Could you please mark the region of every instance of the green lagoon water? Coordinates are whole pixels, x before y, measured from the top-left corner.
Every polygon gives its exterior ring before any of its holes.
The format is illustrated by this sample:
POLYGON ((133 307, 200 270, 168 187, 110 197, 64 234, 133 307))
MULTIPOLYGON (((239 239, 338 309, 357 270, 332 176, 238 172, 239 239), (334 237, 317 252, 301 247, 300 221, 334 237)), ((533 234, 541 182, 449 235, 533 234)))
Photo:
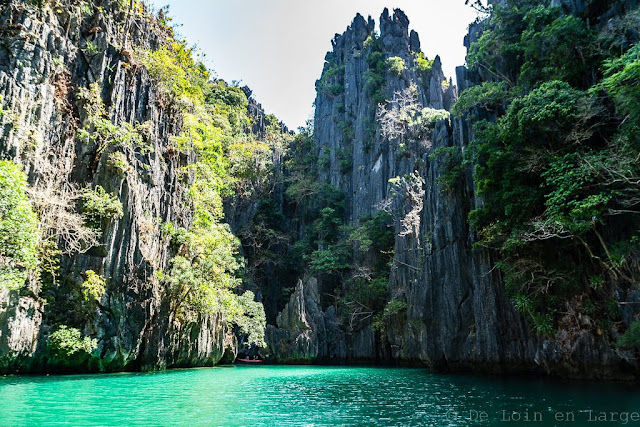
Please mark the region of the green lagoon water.
POLYGON ((640 390, 636 384, 600 384, 532 379, 431 374, 423 369, 342 367, 249 366, 178 370, 156 373, 32 377, 0 377, 0 426, 70 425, 79 426, 393 426, 533 425, 588 426, 640 425, 640 390), (604 416, 600 411, 606 411, 606 422, 588 421, 604 416), (556 416, 570 420, 573 414, 573 422, 556 421, 556 416))

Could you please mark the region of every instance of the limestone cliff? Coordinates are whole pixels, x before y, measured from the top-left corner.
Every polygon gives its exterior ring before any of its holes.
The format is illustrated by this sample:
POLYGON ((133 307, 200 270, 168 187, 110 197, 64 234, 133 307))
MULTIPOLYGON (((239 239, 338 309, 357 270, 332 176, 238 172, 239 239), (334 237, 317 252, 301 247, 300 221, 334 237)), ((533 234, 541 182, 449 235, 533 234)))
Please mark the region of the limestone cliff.
MULTIPOLYGON (((416 170, 428 170, 428 157, 432 144, 432 130, 411 141, 398 138, 391 139, 384 135, 377 123, 378 103, 392 99, 410 88, 414 90, 416 99, 421 107, 435 110, 450 109, 456 95, 455 90, 444 77, 439 56, 430 62, 421 51, 419 37, 414 31, 408 32, 409 20, 400 9, 391 16, 386 8, 380 19, 380 35, 376 33, 374 21, 358 15, 344 34, 336 36, 333 41, 333 51, 328 53, 322 77, 316 84, 318 90, 314 122, 313 144, 318 160, 318 176, 346 195, 346 210, 343 220, 347 223, 358 224, 362 218, 370 217, 381 210, 384 202, 394 203, 393 210, 397 217, 396 232, 403 237, 396 241, 395 255, 397 262, 409 265, 407 257, 419 257, 416 251, 417 241, 407 244, 413 237, 402 231, 407 225, 405 218, 410 212, 417 213, 409 200, 405 206, 402 197, 395 197, 396 189, 389 182, 392 178, 409 176, 416 170), (390 59, 403 65, 394 71, 388 67, 390 59)), ((338 322, 334 319, 328 322, 337 330, 330 334, 340 350, 307 352, 305 360, 384 360, 401 355, 397 352, 392 357, 388 346, 374 330, 370 316, 363 321, 338 322)), ((395 262, 393 269, 403 278, 392 280, 402 282, 389 287, 391 298, 404 298, 406 275, 414 274, 395 262)), ((305 318, 305 314, 278 319, 278 327, 290 330, 287 319, 305 318)), ((272 347, 277 347, 281 335, 291 335, 291 331, 278 333, 271 331, 272 347)), ((298 349, 293 356, 283 351, 274 351, 284 360, 301 359, 298 349)), ((332 285, 320 281, 317 286, 320 294, 326 294, 332 285)), ((299 285, 285 311, 295 310, 294 296, 303 293, 299 285)), ((443 125, 438 132, 446 135, 451 128, 443 125)), ((312 320, 313 325, 324 328, 322 320, 312 320)), ((329 306, 328 316, 335 316, 335 308, 329 306)), ((308 298, 303 301, 320 302, 320 297, 308 298)), ((326 348, 324 343, 316 343, 311 346, 326 348)))
POLYGON ((4 113, 0 127, 0 157, 22 164, 35 191, 56 193, 56 189, 68 186, 82 188, 100 186, 122 203, 123 217, 104 224, 99 246, 83 253, 62 256, 59 283, 41 288, 34 284, 21 291, 0 290, 0 372, 52 371, 70 369, 109 371, 211 365, 220 361, 227 346, 234 352, 226 321, 218 314, 186 319, 175 316, 156 274, 166 268, 173 254, 167 238, 161 231, 161 225, 168 222, 187 228, 192 216, 182 198, 190 179, 178 170, 193 161, 192 156, 175 153, 170 147, 169 138, 180 131, 180 114, 162 99, 145 68, 132 59, 134 49, 156 49, 171 36, 157 18, 136 6, 135 12, 113 1, 44 3, 10 0, 0 5, 0 99, 4 113), (78 132, 87 124, 87 114, 78 91, 98 82, 98 89, 112 123, 145 124, 145 151, 137 147, 99 146, 79 139, 78 132), (66 367, 65 362, 47 356, 47 337, 58 323, 68 323, 97 340, 97 351, 79 366, 66 367), (81 315, 69 300, 73 287, 84 280, 88 269, 106 278, 107 287, 92 316, 81 315), (117 153, 125 169, 114 168, 111 153, 117 153))
MULTIPOLYGON (((428 131, 416 137, 385 135, 376 111, 383 100, 399 101, 398 95, 412 87, 421 108, 450 110, 459 92, 492 77, 460 66, 457 70, 458 89, 449 85, 442 72, 439 58, 435 58, 431 67, 420 66, 420 42, 416 33, 408 31, 409 20, 402 11, 396 10, 392 17, 386 9, 380 19, 380 36, 376 38, 374 21, 358 15, 346 32, 333 40, 333 50, 327 54, 322 78, 318 81, 313 142, 318 161, 319 177, 345 193, 347 206, 343 220, 355 225, 383 208, 393 213, 396 238, 387 288, 387 308, 377 320, 367 315, 353 327, 339 301, 320 303, 323 294, 334 292, 332 283, 327 284, 312 278, 299 282, 290 300, 269 330, 268 339, 272 355, 279 361, 319 361, 370 360, 424 363, 437 369, 495 372, 540 372, 584 378, 634 378, 638 370, 631 353, 617 350, 592 328, 588 318, 571 320, 571 332, 561 329, 556 337, 541 338, 532 331, 505 292, 503 278, 490 250, 473 247, 478 238, 467 222, 468 213, 484 203, 475 190, 472 166, 461 166, 462 154, 474 137, 470 124, 463 119, 440 120, 428 131), (371 56, 373 42, 387 67, 382 76, 377 76, 371 56), (446 184, 447 173, 457 166, 463 169, 454 184, 446 184)), ((482 33, 482 24, 472 24, 465 43, 467 47, 482 33)), ((561 2, 567 13, 581 13, 587 6, 578 2, 561 2)), ((617 301, 636 301, 638 292, 619 290, 617 301)), ((633 316, 634 309, 627 305, 624 316, 633 316)), ((348 292, 348 285, 343 283, 341 292, 348 292)))

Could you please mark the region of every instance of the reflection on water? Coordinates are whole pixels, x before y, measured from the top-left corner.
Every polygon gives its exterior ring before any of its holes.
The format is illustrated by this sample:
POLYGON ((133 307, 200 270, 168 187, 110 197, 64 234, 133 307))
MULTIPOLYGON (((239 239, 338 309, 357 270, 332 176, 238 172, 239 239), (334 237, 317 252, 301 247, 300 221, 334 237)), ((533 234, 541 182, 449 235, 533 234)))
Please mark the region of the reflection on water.
POLYGON ((387 425, 392 426, 535 425, 545 426, 562 425, 589 426, 640 425, 640 394, 637 386, 629 384, 601 384, 529 379, 431 374, 423 369, 331 367, 251 366, 184 370, 144 374, 125 374, 55 377, 0 377, 0 425, 164 426, 183 425, 224 426, 286 426, 387 425))

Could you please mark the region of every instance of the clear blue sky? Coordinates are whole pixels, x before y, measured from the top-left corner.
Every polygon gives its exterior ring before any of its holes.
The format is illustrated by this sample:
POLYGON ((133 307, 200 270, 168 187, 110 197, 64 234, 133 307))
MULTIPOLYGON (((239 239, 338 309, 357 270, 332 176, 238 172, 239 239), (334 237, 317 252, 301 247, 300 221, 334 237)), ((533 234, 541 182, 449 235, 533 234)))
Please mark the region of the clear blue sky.
POLYGON ((410 27, 419 33, 423 50, 431 60, 438 53, 442 59, 445 75, 454 77, 455 66, 464 64, 465 51, 462 42, 468 26, 476 17, 476 13, 460 0, 210 0, 150 0, 157 9, 168 4, 180 35, 198 46, 207 56, 206 65, 225 81, 240 80, 254 90, 254 96, 268 112, 276 115, 292 129, 303 125, 312 112, 312 104, 315 98, 315 81, 320 77, 326 52, 331 49, 331 40, 336 33, 342 33, 358 12, 365 16, 372 15, 377 24, 383 8, 402 8, 410 19, 410 27))

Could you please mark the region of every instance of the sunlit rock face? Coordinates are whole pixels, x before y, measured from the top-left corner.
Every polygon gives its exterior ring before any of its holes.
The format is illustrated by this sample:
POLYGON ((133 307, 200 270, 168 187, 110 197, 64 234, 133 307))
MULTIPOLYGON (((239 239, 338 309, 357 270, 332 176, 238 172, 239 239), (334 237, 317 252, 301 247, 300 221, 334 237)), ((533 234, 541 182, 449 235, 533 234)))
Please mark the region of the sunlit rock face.
MULTIPOLYGON (((83 254, 63 257, 60 266, 61 283, 43 288, 30 284, 27 291, 0 291, 0 372, 79 370, 161 369, 166 367, 213 365, 223 356, 227 322, 217 315, 189 319, 177 318, 155 274, 167 266, 172 253, 159 227, 167 221, 186 227, 192 218, 182 200, 188 182, 177 171, 194 159, 168 151, 169 135, 175 135, 181 129, 176 113, 162 103, 146 71, 132 60, 130 50, 120 48, 126 14, 113 2, 105 0, 95 14, 82 13, 81 6, 66 8, 36 7, 25 1, 3 1, 0 11, 2 45, 0 49, 0 97, 5 114, 0 125, 0 155, 24 166, 30 183, 35 189, 71 185, 83 188, 97 184, 116 196, 123 206, 123 218, 109 222, 102 233, 101 245, 83 254), (78 141, 77 132, 86 122, 78 95, 80 88, 98 82, 111 122, 147 123, 149 151, 123 150, 124 157, 130 166, 124 173, 116 173, 108 162, 111 146, 101 152, 96 145, 78 141), (86 335, 97 338, 98 347, 94 355, 79 366, 64 366, 47 355, 47 336, 59 325, 61 313, 86 335), (95 313, 87 318, 66 304, 69 283, 81 283, 86 270, 92 270, 108 279, 108 285, 95 313)), ((151 21, 143 17, 135 19, 127 39, 142 48, 157 48, 163 35, 151 21)))
MULTIPOLYGON (((329 162, 323 173, 324 178, 347 193, 349 222, 375 213, 391 195, 390 179, 415 173, 420 182, 393 199, 392 208, 396 222, 395 260, 389 283, 390 298, 406 301, 406 313, 389 318, 385 335, 366 357, 430 363, 435 366, 478 366, 482 364, 498 370, 503 363, 524 361, 534 348, 525 335, 521 320, 501 293, 500 283, 487 254, 471 250, 473 238, 466 223, 466 215, 476 202, 470 180, 452 192, 444 191, 437 181, 445 168, 441 160, 429 158, 429 154, 438 147, 465 146, 468 142, 468 131, 462 122, 440 122, 430 134, 420 140, 408 142, 386 138, 375 125, 377 107, 366 84, 371 73, 364 41, 375 33, 374 22, 358 15, 345 33, 334 38, 333 51, 327 54, 325 72, 334 74, 331 68, 341 70, 330 81, 343 86, 343 93, 325 93, 320 89, 316 101, 314 137, 319 157, 328 154, 329 162), (503 333, 511 334, 511 339, 501 340, 503 333), (346 168, 345 157, 352 161, 346 168), (408 215, 413 219, 407 224, 408 215)), ((380 37, 383 59, 400 57, 406 68, 398 72, 386 71, 383 90, 384 99, 390 100, 411 86, 416 86, 418 101, 423 108, 450 109, 457 95, 456 89, 449 85, 441 69, 440 59, 436 57, 429 70, 420 70, 416 64, 416 55, 421 51, 418 34, 408 31, 409 19, 400 9, 391 14, 385 9, 380 19, 380 37)))

